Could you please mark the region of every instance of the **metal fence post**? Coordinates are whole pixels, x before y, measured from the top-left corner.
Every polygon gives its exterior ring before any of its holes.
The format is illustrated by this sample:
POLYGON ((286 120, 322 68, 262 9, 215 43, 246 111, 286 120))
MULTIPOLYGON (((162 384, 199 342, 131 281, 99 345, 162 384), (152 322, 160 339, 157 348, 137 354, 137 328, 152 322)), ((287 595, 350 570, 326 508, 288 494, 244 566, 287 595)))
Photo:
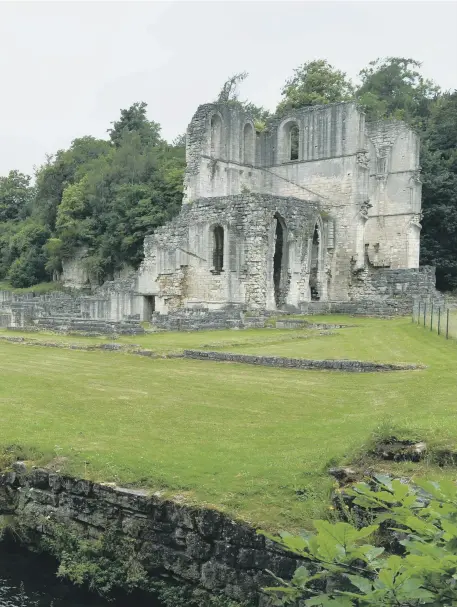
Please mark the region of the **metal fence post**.
POLYGON ((449 337, 449 307, 447 310, 446 331, 446 339, 450 338, 449 337))
POLYGON ((433 302, 431 304, 431 314, 430 327, 430 331, 434 330, 433 329, 433 313, 434 309, 433 302))
POLYGON ((437 330, 439 336, 441 333, 440 328, 441 330, 441 307, 439 307, 438 310, 438 323, 437 330))
POLYGON ((421 306, 421 302, 419 300, 418 310, 417 323, 419 326, 420 322, 421 306))

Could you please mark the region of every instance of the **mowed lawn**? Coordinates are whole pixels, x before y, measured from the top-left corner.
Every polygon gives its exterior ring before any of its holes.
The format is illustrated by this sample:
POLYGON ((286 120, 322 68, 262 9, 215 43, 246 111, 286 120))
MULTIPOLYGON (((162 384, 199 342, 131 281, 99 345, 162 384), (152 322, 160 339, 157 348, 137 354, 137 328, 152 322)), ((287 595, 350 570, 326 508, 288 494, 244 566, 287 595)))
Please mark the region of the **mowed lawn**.
MULTIPOLYGON (((325 337, 309 332, 264 330, 158 334, 141 338, 147 347, 163 351, 197 347, 314 358, 355 358, 365 360, 420 362, 428 366, 424 370, 387 373, 354 374, 275 369, 236 364, 176 359, 148 359, 124 353, 74 351, 0 342, 0 444, 36 449, 48 460, 55 458, 58 469, 97 480, 146 486, 183 499, 217 507, 250 522, 271 529, 293 529, 305 526, 328 507, 328 497, 332 482, 326 471, 331 463, 349 461, 379 426, 389 425, 435 443, 454 448, 457 444, 457 344, 412 324, 409 319, 383 320, 338 317, 338 322, 358 325, 325 337)), ((129 342, 141 343, 135 336, 129 342)))

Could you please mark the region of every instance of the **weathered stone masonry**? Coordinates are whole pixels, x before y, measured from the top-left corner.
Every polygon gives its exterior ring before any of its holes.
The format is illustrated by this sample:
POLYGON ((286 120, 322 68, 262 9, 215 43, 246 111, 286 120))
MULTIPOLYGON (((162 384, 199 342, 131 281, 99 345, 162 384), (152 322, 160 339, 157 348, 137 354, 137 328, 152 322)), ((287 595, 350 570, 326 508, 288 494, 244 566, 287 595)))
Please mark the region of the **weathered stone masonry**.
POLYGON ((248 600, 252 606, 269 604, 260 589, 272 584, 272 578, 265 573, 267 569, 284 578, 290 578, 300 562, 245 524, 236 522, 218 511, 181 505, 155 496, 148 496, 145 491, 124 489, 66 477, 44 470, 35 470, 28 474, 11 472, 0 475, 0 514, 11 514, 36 521, 40 533, 52 533, 52 523, 74 523, 84 533, 95 536, 114 523, 118 523, 122 533, 135 540, 140 551, 150 559, 144 564, 156 575, 161 570, 175 576, 183 582, 200 586, 211 592, 220 593, 239 601, 248 600))
POLYGON ((253 118, 236 106, 209 104, 200 106, 189 125, 187 136, 187 166, 183 209, 178 217, 145 240, 145 259, 138 274, 138 293, 154 297, 155 309, 164 314, 185 307, 223 308, 228 305, 240 305, 252 309, 277 309, 306 310, 310 301, 335 302, 404 300, 411 309, 412 295, 429 296, 434 295, 434 273, 426 270, 418 280, 421 193, 418 138, 403 122, 395 121, 366 124, 363 112, 352 102, 295 110, 260 133, 255 131, 253 118), (386 275, 394 270, 396 274, 392 280, 386 275))
POLYGON ((225 352, 192 350, 184 350, 184 358, 208 361, 229 362, 241 363, 272 367, 293 369, 312 370, 323 370, 353 372, 359 373, 366 372, 380 372, 395 371, 416 370, 422 367, 416 364, 411 364, 379 363, 368 361, 330 359, 326 360, 302 359, 267 356, 249 355, 225 352))

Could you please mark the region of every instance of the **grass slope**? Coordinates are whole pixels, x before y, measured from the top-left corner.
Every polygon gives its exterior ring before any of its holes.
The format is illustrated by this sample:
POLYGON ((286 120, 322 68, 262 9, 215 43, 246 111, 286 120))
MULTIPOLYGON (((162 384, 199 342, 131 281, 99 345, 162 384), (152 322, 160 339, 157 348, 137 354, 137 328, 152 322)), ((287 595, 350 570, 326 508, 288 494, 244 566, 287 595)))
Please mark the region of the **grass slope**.
MULTIPOLYGON (((378 374, 352 374, 275 369, 245 365, 171 359, 145 359, 127 354, 60 350, 0 342, 0 445, 14 444, 36 449, 70 472, 100 480, 146 485, 186 499, 215 506, 263 527, 294 529, 305 525, 326 508, 331 481, 325 473, 330 461, 347 461, 369 438, 373 431, 387 423, 423 439, 453 447, 457 444, 456 377, 457 350, 455 344, 404 320, 344 319, 359 327, 339 330, 337 335, 296 339, 304 332, 264 330, 161 334, 127 339, 159 351, 208 346, 233 350, 317 358, 351 358, 425 363, 427 370, 378 374)), ((436 472, 421 466, 420 473, 436 472)))

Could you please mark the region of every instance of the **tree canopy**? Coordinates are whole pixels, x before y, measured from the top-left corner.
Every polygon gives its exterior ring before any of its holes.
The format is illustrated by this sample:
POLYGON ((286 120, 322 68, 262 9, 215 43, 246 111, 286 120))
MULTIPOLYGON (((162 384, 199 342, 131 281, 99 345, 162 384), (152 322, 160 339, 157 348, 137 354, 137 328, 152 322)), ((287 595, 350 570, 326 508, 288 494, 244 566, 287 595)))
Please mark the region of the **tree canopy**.
POLYGON ((326 104, 354 99, 354 85, 347 77, 345 73, 335 68, 325 60, 315 60, 304 63, 294 70, 294 75, 287 80, 281 92, 283 98, 279 104, 276 111, 279 115, 291 109, 314 105, 326 104))
POLYGON ((69 257, 81 246, 88 252, 84 261, 91 276, 100 282, 112 277, 115 272, 125 266, 137 267, 141 261, 144 237, 177 213, 181 204, 183 176, 185 164, 185 147, 182 139, 171 145, 160 138, 160 125, 147 119, 145 103, 136 103, 121 112, 120 118, 109 131, 109 140, 96 139, 90 136, 75 139, 67 150, 60 150, 37 170, 34 188, 30 186, 31 178, 14 171, 0 181, 0 278, 7 278, 17 287, 29 286, 58 275, 64 259, 69 257))

